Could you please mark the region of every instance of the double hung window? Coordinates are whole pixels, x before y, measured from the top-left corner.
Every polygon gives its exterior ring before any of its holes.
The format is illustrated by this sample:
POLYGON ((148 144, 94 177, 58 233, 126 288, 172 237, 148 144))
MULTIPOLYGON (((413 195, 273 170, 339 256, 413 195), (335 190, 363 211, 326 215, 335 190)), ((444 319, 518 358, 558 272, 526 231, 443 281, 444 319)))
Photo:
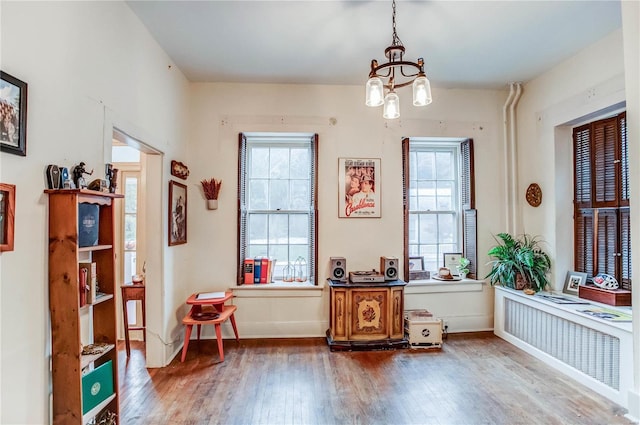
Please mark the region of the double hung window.
POLYGON ((286 280, 288 275, 297 281, 316 283, 316 256, 317 213, 316 202, 317 135, 293 133, 241 133, 239 143, 239 251, 238 284, 245 284, 243 269, 245 259, 268 258, 271 262, 271 283, 286 280))
POLYGON ((460 252, 471 261, 470 275, 475 275, 476 267, 476 212, 474 208, 473 189, 473 147, 471 139, 451 140, 416 138, 403 140, 403 168, 405 223, 405 280, 409 280, 408 269, 408 257, 423 257, 425 270, 436 271, 443 263, 443 255, 447 253, 460 252))

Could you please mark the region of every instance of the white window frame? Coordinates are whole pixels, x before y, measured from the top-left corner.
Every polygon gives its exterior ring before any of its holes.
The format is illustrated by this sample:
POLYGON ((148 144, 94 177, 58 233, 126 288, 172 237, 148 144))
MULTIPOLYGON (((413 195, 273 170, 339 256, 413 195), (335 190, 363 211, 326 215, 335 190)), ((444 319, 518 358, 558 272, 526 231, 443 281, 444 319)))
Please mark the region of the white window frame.
MULTIPOLYGON (((463 253, 463 223, 462 206, 460 196, 462 182, 460 164, 461 158, 460 143, 468 139, 415 138, 410 138, 409 153, 412 159, 416 152, 449 152, 453 154, 453 180, 445 179, 453 182, 452 209, 448 210, 419 210, 415 204, 416 195, 417 172, 416 167, 411 167, 409 179, 409 230, 414 225, 413 217, 417 215, 451 215, 454 223, 456 234, 450 248, 441 248, 447 243, 440 243, 439 229, 435 230, 438 234, 437 241, 426 243, 419 240, 420 232, 416 231, 417 241, 409 240, 408 247, 410 257, 417 256, 425 257, 425 267, 432 272, 442 265, 444 253, 451 252, 463 253), (421 246, 436 246, 435 266, 427 260, 427 256, 421 246)), ((438 179, 429 179, 428 181, 438 181, 438 179)), ((408 236, 412 234, 410 230, 408 236)))
MULTIPOLYGON (((238 276, 238 285, 243 285, 243 264, 245 258, 254 258, 249 253, 249 231, 248 227, 251 215, 257 214, 274 215, 307 215, 309 234, 307 235, 308 245, 306 249, 306 269, 304 282, 294 281, 296 286, 305 285, 316 285, 317 265, 317 208, 316 204, 317 172, 317 135, 310 133, 240 133, 239 160, 239 186, 238 190, 239 208, 239 213, 238 276), (284 147, 290 148, 297 147, 309 147, 310 172, 308 193, 310 198, 308 208, 291 210, 275 209, 252 209, 248 198, 250 194, 250 187, 249 182, 251 178, 249 166, 251 159, 252 146, 273 148, 284 147)), ((296 258, 289 257, 287 262, 275 257, 277 262, 274 266, 272 282, 267 285, 285 285, 290 282, 283 282, 284 268, 288 265, 294 265, 296 258)), ((272 244, 268 238, 265 242, 267 249, 267 257, 274 257, 268 253, 272 244)))

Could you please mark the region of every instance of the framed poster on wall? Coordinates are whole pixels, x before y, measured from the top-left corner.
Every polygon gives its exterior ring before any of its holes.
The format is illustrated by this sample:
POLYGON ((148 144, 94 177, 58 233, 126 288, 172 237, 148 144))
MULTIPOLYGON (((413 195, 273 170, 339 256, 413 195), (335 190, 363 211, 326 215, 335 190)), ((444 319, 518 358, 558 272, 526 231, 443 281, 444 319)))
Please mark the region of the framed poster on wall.
POLYGON ((377 218, 381 217, 381 202, 380 189, 381 185, 380 168, 381 159, 377 158, 339 158, 338 169, 339 192, 339 197, 338 201, 340 218, 377 218))
POLYGON ((183 244, 187 242, 187 186, 174 181, 169 181, 169 235, 169 246, 183 244))
POLYGON ((2 151, 26 157, 27 85, 28 84, 4 72, 0 72, 0 148, 2 151))

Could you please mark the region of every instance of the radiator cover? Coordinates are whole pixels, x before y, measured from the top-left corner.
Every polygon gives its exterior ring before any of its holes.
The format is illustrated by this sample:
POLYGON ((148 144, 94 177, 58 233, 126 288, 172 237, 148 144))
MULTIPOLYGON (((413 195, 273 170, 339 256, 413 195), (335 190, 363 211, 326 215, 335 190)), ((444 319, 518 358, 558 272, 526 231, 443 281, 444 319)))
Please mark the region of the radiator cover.
POLYGON ((614 389, 619 391, 620 347, 620 342, 618 338, 537 309, 510 299, 505 299, 504 324, 504 331, 549 355, 614 389))

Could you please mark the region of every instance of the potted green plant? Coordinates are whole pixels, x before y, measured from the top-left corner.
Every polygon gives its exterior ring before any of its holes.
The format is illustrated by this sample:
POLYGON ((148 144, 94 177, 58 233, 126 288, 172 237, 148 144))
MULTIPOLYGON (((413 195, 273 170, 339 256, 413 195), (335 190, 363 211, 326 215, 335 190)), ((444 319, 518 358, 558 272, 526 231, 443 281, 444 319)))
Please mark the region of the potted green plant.
POLYGON ((516 289, 522 289, 529 288, 535 292, 543 291, 549 283, 548 276, 551 266, 550 258, 542 248, 540 238, 525 234, 516 238, 507 233, 499 233, 495 238, 498 244, 489 250, 488 255, 494 258, 490 263, 493 268, 485 278, 489 278, 492 285, 497 284, 516 289))
POLYGON ((470 270, 469 271, 470 260, 465 257, 461 257, 458 264, 457 269, 459 273, 461 279, 465 279, 470 270))

